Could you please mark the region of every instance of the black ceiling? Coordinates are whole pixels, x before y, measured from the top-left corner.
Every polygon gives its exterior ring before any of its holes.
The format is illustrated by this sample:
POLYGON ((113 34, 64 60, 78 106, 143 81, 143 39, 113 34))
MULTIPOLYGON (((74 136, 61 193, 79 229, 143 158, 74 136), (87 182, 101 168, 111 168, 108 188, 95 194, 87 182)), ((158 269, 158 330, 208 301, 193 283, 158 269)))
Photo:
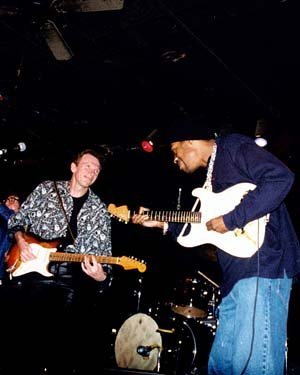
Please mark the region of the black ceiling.
MULTIPOLYGON (((77 1, 32 1, 0 1, 0 122, 1 138, 0 149, 21 141, 26 143, 28 149, 11 163, 0 157, 0 166, 6 173, 19 167, 34 177, 35 183, 47 174, 46 169, 54 165, 57 169, 60 158, 64 159, 67 151, 86 145, 100 144, 133 146, 154 129, 158 129, 158 135, 176 118, 184 113, 206 115, 218 123, 253 136, 257 119, 266 117, 270 123, 269 130, 279 135, 270 146, 278 155, 295 166, 298 160, 299 139, 294 136, 291 130, 298 125, 299 47, 299 22, 296 2, 287 0, 257 1, 213 0, 124 0, 122 9, 96 12, 77 12, 70 6, 77 1), (49 48, 41 32, 41 26, 52 20, 72 50, 73 56, 69 61, 58 61, 49 48)), ((149 162, 149 156, 134 153, 133 160, 139 158, 144 163, 163 165, 157 155, 149 162)), ((132 162, 132 152, 126 152, 126 157, 115 157, 120 165, 132 162)), ((118 2, 106 0, 106 4, 118 2)))

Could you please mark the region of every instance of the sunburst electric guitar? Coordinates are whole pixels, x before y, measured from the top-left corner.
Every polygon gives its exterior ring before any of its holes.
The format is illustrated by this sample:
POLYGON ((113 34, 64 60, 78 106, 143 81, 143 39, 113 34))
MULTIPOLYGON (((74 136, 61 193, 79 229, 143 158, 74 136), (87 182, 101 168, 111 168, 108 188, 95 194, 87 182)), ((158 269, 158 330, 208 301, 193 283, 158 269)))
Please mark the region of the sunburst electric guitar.
MULTIPOLYGON (((30 261, 22 262, 20 258, 20 251, 17 244, 13 244, 6 257, 6 270, 10 275, 10 277, 17 277, 32 272, 37 272, 44 276, 49 277, 54 275, 48 271, 49 262, 82 262, 85 255, 86 256, 92 256, 90 255, 73 253, 61 252, 57 252, 58 241, 44 241, 42 242, 38 240, 32 235, 26 234, 26 241, 30 243, 30 246, 36 258, 30 261)), ((118 257, 106 256, 95 256, 98 263, 103 263, 121 266, 126 270, 131 270, 136 269, 140 272, 146 272, 146 265, 144 262, 125 256, 118 257)))
MULTIPOLYGON (((193 211, 189 212, 185 211, 145 211, 150 220, 186 223, 183 230, 177 238, 177 242, 184 247, 194 247, 205 244, 213 244, 227 253, 237 257, 246 258, 250 257, 257 252, 263 243, 265 235, 265 228, 269 218, 269 214, 248 223, 244 227, 223 233, 219 233, 215 231, 207 231, 206 222, 213 218, 223 215, 233 210, 241 201, 248 192, 255 189, 256 185, 249 183, 239 183, 219 193, 214 193, 208 190, 201 188, 197 188, 192 191, 192 195, 198 199, 200 204, 200 211, 193 211)), ((109 204, 108 209, 111 215, 116 217, 123 222, 127 223, 132 215, 126 206, 117 207, 113 204, 109 204)))

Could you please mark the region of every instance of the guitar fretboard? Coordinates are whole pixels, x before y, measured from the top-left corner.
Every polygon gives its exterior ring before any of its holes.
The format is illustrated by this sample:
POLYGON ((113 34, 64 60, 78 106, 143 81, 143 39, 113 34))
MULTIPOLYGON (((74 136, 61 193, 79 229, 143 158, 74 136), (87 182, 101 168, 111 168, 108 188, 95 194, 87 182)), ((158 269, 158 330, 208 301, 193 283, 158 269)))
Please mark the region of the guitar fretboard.
POLYGON ((199 212, 187 211, 145 211, 144 214, 148 215, 150 220, 161 221, 180 223, 200 223, 201 221, 201 213, 199 212))
MULTIPOLYGON (((63 262, 82 262, 84 258, 87 255, 81 254, 68 253, 60 252, 55 252, 50 254, 50 261, 63 262)), ((95 255, 97 262, 101 263, 112 264, 118 264, 120 260, 118 257, 102 256, 96 256, 95 255)))

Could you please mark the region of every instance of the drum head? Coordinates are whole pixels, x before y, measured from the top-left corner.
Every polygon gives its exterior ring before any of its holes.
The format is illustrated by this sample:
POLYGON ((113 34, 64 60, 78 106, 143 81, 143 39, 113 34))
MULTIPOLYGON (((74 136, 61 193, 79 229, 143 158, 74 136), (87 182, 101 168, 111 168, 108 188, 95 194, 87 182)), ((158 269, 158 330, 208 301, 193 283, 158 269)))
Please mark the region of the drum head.
POLYGON ((123 324, 117 334, 115 344, 115 356, 117 365, 122 368, 127 368, 153 371, 157 366, 159 357, 159 353, 162 347, 162 341, 161 334, 157 332, 158 326, 156 322, 149 316, 142 313, 138 313, 128 318, 123 324), (148 355, 142 355, 138 353, 138 348, 141 346, 155 346, 155 349, 151 350, 148 355))

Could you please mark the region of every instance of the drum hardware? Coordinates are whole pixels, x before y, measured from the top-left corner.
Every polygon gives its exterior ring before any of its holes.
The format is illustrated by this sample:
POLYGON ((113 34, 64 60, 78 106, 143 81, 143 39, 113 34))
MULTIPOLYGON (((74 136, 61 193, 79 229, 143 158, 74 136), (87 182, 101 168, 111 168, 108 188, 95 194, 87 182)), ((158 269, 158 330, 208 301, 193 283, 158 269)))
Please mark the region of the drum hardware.
POLYGON ((186 318, 202 319, 206 318, 207 314, 206 310, 207 308, 207 301, 208 291, 205 289, 203 289, 203 284, 200 284, 199 280, 195 278, 186 278, 178 287, 173 290, 180 292, 175 297, 175 302, 171 308, 174 313, 184 316, 186 318))
POLYGON ((216 313, 218 300, 216 296, 218 293, 219 295, 219 290, 216 294, 216 292, 214 288, 212 292, 211 298, 208 302, 208 317, 211 318, 216 318, 216 313))
POLYGON ((208 310, 208 320, 211 319, 216 319, 216 311, 219 300, 216 296, 220 294, 219 287, 219 285, 212 280, 203 273, 202 272, 198 270, 197 272, 212 285, 211 299, 208 302, 207 308, 208 310))
POLYGON ((136 311, 137 312, 141 311, 140 310, 141 299, 142 293, 143 281, 143 277, 141 276, 137 279, 138 285, 137 289, 134 290, 133 295, 136 296, 137 296, 136 311))
POLYGON ((218 290, 216 293, 215 288, 213 288, 211 298, 208 302, 207 308, 208 314, 206 318, 207 319, 202 319, 198 320, 199 323, 204 325, 209 328, 210 332, 214 336, 216 332, 218 322, 216 314, 217 312, 217 306, 218 300, 216 296, 216 295, 220 294, 218 290))
POLYGON ((200 320, 199 319, 198 323, 207 327, 212 335, 214 336, 216 332, 218 322, 217 319, 211 318, 208 319, 200 320))
POLYGON ((175 329, 173 328, 169 330, 170 329, 157 328, 156 332, 157 331, 158 332, 165 333, 169 333, 171 334, 175 332, 175 329))
POLYGON ((198 270, 197 273, 207 280, 208 281, 217 288, 219 288, 219 285, 205 275, 205 274, 198 270))

